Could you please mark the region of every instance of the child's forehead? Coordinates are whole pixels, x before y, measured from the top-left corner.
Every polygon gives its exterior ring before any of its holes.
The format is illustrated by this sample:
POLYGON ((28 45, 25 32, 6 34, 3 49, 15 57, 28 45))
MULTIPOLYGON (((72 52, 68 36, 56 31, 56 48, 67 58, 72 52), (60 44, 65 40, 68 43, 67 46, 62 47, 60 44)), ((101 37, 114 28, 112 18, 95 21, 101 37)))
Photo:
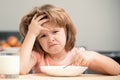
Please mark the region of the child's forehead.
POLYGON ((47 26, 45 30, 41 30, 39 35, 45 34, 50 32, 50 33, 54 31, 57 31, 62 29, 62 27, 52 26, 48 26, 48 28, 47 26))
POLYGON ((53 23, 47 22, 45 23, 41 26, 48 28, 59 28, 63 26, 61 26, 56 23, 53 23))

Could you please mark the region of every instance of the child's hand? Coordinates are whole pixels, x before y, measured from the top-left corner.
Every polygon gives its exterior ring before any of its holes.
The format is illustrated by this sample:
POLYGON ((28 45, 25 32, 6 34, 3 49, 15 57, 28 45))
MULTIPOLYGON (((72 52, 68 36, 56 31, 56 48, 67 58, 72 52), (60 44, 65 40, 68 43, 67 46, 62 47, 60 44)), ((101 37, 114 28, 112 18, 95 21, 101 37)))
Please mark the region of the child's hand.
POLYGON ((85 55, 86 51, 82 51, 78 49, 77 51, 76 49, 76 52, 72 60, 73 65, 80 66, 88 66, 89 64, 87 57, 85 56, 86 54, 85 55))
POLYGON ((47 29, 43 27, 42 28, 42 24, 48 21, 48 19, 41 19, 47 15, 44 14, 37 17, 37 15, 36 13, 33 17, 29 26, 29 31, 35 35, 36 36, 38 36, 40 32, 42 29, 47 29))

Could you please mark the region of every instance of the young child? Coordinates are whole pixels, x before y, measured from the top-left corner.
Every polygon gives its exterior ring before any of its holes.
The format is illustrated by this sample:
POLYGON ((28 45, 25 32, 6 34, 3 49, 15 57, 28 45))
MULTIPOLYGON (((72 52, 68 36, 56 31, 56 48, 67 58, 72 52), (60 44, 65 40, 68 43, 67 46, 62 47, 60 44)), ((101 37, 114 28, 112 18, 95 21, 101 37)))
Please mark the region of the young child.
POLYGON ((22 44, 19 52, 20 56, 20 74, 27 74, 32 68, 33 73, 40 73, 40 66, 64 66, 69 64, 72 63, 71 65, 74 66, 87 66, 89 70, 90 69, 104 74, 116 75, 120 74, 120 66, 117 62, 110 58, 93 51, 88 51, 83 48, 76 48, 74 47, 76 39, 76 29, 67 13, 66 13, 64 9, 60 8, 50 4, 47 4, 40 7, 36 7, 29 13, 22 18, 20 25, 20 33, 22 37, 22 44))

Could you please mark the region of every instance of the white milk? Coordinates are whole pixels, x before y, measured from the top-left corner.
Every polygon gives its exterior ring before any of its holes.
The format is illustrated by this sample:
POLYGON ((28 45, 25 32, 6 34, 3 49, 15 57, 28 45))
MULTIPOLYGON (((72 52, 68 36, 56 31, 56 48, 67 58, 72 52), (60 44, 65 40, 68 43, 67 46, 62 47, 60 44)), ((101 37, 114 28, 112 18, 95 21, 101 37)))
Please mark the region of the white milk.
POLYGON ((3 55, 5 56, 1 55, 0 56, 0 74, 19 74, 19 67, 20 65, 19 66, 20 62, 19 55, 3 55))

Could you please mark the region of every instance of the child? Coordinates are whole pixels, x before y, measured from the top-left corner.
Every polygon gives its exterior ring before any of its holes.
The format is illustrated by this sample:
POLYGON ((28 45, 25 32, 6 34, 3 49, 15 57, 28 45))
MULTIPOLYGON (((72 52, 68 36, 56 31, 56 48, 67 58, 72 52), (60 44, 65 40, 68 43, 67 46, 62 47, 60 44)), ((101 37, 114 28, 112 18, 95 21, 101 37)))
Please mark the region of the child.
POLYGON ((76 39, 76 30, 69 16, 68 15, 64 10, 64 9, 54 6, 54 5, 47 4, 40 7, 36 7, 29 13, 22 18, 20 25, 20 33, 23 39, 21 47, 19 52, 20 56, 20 74, 27 74, 32 68, 33 73, 40 73, 40 66, 64 66, 70 64, 71 62, 73 66, 87 66, 89 70, 90 69, 105 74, 116 75, 120 74, 120 65, 112 59, 106 56, 105 56, 93 51, 87 51, 83 48, 76 48, 74 47, 76 39))

